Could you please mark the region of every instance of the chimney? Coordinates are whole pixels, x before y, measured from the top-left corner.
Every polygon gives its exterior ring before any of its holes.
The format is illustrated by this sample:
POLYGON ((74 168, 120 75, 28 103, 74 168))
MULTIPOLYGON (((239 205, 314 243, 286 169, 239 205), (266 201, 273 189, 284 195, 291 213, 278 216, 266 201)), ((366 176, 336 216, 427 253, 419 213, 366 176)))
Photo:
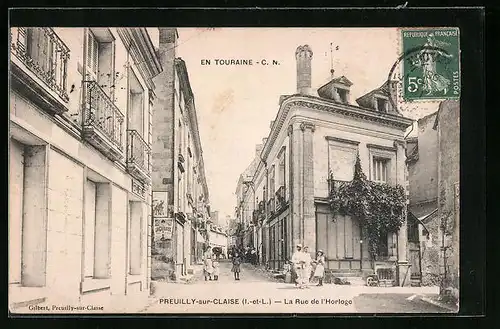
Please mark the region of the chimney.
POLYGON ((262 141, 262 145, 264 146, 265 145, 268 138, 266 137, 267 138, 263 138, 262 141))
POLYGON ((274 121, 273 119, 270 123, 270 128, 271 130, 274 123, 274 121))
POLYGON ((298 46, 295 53, 297 65, 297 94, 311 94, 311 62, 313 53, 309 45, 298 46))

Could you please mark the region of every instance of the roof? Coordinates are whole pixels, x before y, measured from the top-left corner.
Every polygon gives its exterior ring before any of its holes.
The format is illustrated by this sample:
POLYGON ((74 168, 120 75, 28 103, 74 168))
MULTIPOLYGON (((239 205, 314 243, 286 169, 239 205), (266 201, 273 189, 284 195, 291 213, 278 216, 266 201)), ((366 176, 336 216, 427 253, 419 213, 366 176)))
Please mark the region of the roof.
POLYGON ((372 95, 377 93, 382 95, 389 96, 388 82, 387 81, 379 87, 372 90, 356 99, 356 101, 360 106, 365 107, 372 107, 371 103, 371 99, 370 99, 372 95))
POLYGON ((340 76, 342 77, 335 78, 331 80, 319 88, 318 87, 317 93, 320 97, 328 99, 333 100, 339 103, 343 103, 338 98, 332 87, 336 84, 345 85, 343 86, 349 87, 353 85, 353 83, 348 79, 344 76, 340 76))
POLYGON ((433 200, 433 201, 415 204, 410 204, 408 208, 409 212, 410 212, 417 218, 423 221, 423 222, 427 222, 430 218, 428 217, 438 210, 437 204, 437 200, 433 200))

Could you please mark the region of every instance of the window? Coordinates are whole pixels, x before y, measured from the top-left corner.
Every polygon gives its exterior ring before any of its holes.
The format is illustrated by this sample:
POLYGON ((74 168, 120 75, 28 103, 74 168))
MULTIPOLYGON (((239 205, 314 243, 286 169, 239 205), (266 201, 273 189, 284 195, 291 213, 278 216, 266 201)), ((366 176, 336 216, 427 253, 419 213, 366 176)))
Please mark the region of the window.
POLYGON ((142 202, 130 201, 129 204, 129 239, 130 243, 129 250, 129 256, 130 260, 129 269, 129 274, 134 275, 140 275, 142 271, 142 255, 143 219, 143 215, 142 202))
POLYGON ((270 196, 272 197, 275 191, 275 165, 272 165, 271 170, 269 174, 270 174, 269 189, 270 187, 270 196))
POLYGON ((285 149, 283 149, 279 159, 279 166, 278 183, 280 187, 283 186, 285 186, 286 177, 285 176, 286 171, 285 162, 285 149))
POLYGON ((340 101, 347 104, 349 100, 348 98, 349 92, 348 90, 340 88, 337 88, 337 91, 340 98, 340 101))
POLYGON ((86 80, 91 81, 96 81, 100 86, 104 90, 111 100, 114 100, 115 68, 115 47, 114 38, 108 28, 94 28, 86 30, 86 49, 85 54, 86 80))
POLYGON ((96 38, 90 30, 87 34, 87 63, 88 73, 95 79, 93 80, 97 80, 98 73, 99 53, 99 44, 96 38))
POLYGON ((45 145, 36 146, 23 144, 11 138, 10 145, 9 188, 10 192, 9 203, 9 283, 21 285, 27 287, 40 287, 45 286, 46 274, 46 262, 47 228, 45 224, 46 213, 45 202, 45 189, 46 183, 44 166, 46 169, 46 149, 45 145))
POLYGON ((388 181, 387 172, 388 174, 388 164, 389 160, 387 159, 374 157, 373 160, 372 177, 372 181, 378 182, 381 183, 387 183, 388 181))
POLYGON ((388 111, 388 101, 386 99, 380 98, 377 97, 376 100, 377 110, 381 112, 387 113, 388 111))
POLYGON ((182 123, 179 119, 179 123, 178 126, 179 126, 177 139, 178 139, 178 151, 181 155, 182 153, 182 141, 183 131, 182 123))
POLYGON ((395 233, 389 232, 391 233, 385 233, 381 234, 379 238, 378 249, 378 256, 382 258, 395 257, 397 256, 397 237, 396 233, 395 233))
POLYGON ((144 139, 144 90, 134 72, 131 69, 129 72, 129 100, 128 123, 128 129, 135 130, 139 133, 140 137, 144 139))
MULTIPOLYGON (((356 160, 356 154, 358 150, 358 143, 353 141, 341 140, 337 138, 328 136, 327 138, 329 145, 328 157, 329 157, 328 179, 332 179, 338 181, 352 181, 354 174, 354 167, 356 160)), ((324 184, 327 184, 326 180, 324 184)))
POLYGON ((88 279, 104 279, 110 277, 110 270, 109 266, 110 260, 110 221, 109 217, 110 215, 109 202, 111 195, 111 187, 109 183, 96 182, 88 179, 85 184, 85 220, 84 241, 85 247, 84 254, 84 277, 88 279))

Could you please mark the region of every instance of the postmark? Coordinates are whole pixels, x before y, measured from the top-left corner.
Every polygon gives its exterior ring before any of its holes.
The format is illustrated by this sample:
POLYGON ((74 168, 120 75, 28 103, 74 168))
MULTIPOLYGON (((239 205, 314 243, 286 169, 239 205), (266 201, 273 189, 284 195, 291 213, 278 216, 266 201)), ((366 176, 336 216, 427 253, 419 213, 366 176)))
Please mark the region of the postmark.
POLYGON ((433 28, 431 29, 405 29, 401 30, 402 45, 402 52, 406 55, 402 61, 402 73, 403 77, 402 94, 403 99, 408 101, 419 100, 459 99, 461 90, 459 31, 457 28, 433 28))

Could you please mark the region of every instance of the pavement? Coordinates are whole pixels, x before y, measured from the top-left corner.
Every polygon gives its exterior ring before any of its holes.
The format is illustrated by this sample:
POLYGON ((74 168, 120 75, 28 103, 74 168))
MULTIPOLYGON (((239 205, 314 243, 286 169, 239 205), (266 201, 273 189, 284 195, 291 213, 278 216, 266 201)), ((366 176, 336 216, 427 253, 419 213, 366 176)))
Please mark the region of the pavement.
POLYGON ((154 314, 217 313, 225 314, 236 313, 242 314, 247 313, 364 313, 448 313, 452 311, 443 305, 429 302, 437 299, 439 291, 438 287, 375 287, 327 284, 320 287, 313 284, 304 289, 300 289, 291 284, 275 281, 268 272, 249 264, 243 264, 239 282, 234 279, 229 261, 221 261, 220 266, 220 275, 218 281, 205 281, 200 267, 196 267, 190 280, 179 283, 156 282, 155 294, 151 298, 148 306, 141 312, 154 314))

